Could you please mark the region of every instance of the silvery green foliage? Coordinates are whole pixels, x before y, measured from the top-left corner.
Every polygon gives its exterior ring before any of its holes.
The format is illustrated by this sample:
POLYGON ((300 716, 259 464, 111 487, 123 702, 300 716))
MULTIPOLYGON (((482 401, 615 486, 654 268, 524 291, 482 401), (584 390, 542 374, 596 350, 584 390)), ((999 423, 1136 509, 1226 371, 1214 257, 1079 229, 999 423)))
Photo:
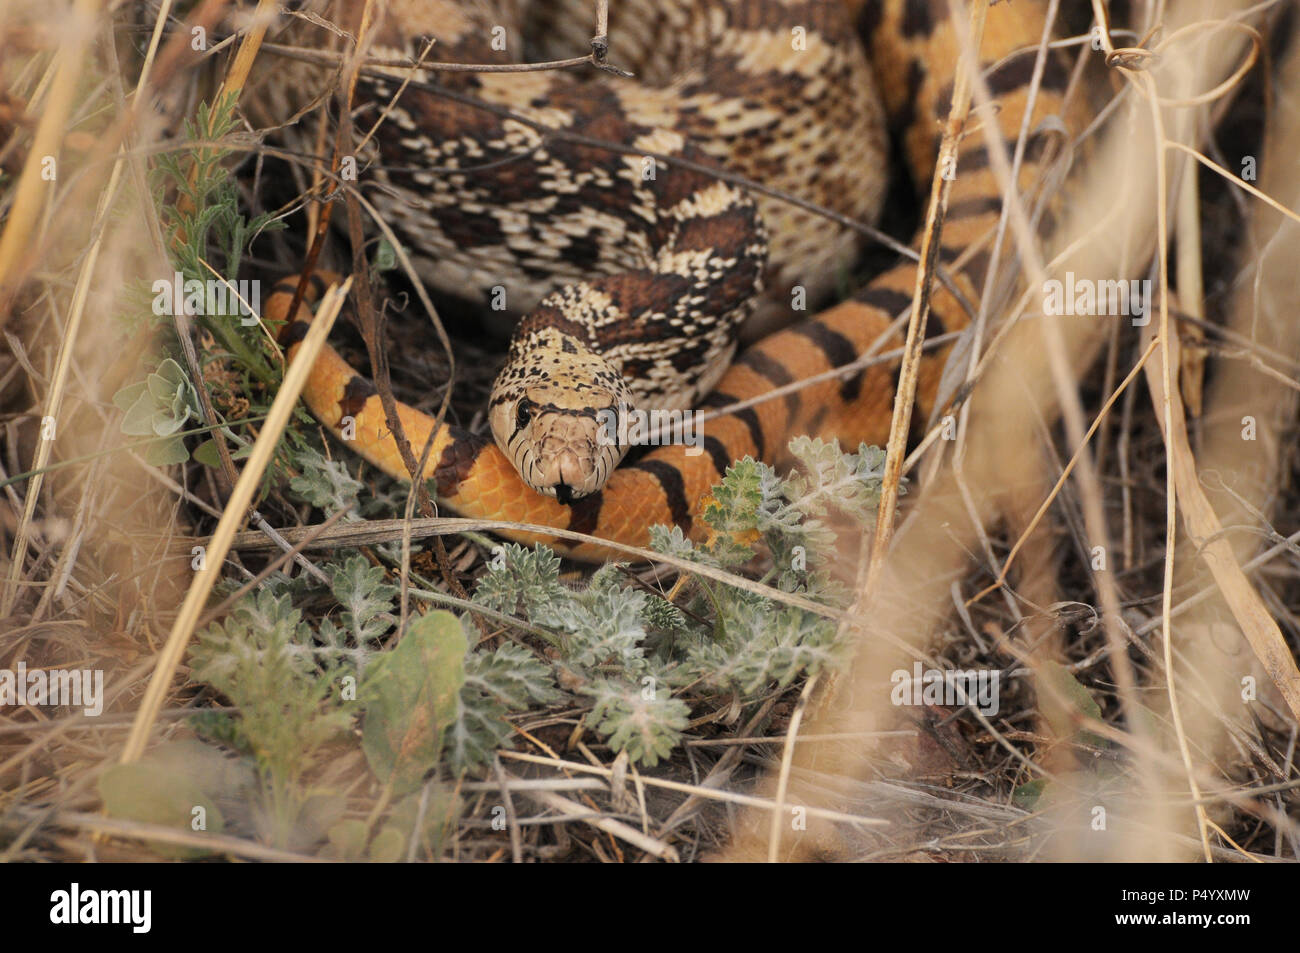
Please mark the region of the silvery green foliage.
POLYGON ((620 679, 600 678, 583 688, 583 693, 592 696, 595 702, 587 720, 600 734, 608 736, 608 742, 615 751, 625 751, 633 761, 651 767, 669 756, 678 743, 689 722, 690 707, 664 689, 656 689, 648 678, 639 686, 620 679))
MULTIPOLYGON (((159 153, 151 159, 149 187, 166 241, 170 268, 153 279, 200 281, 206 290, 223 281, 234 283, 251 241, 262 232, 283 227, 271 212, 248 219, 241 214, 239 192, 228 159, 238 130, 237 95, 231 91, 212 104, 199 103, 193 122, 187 120, 176 147, 159 153)), ((142 450, 148 463, 162 465, 186 462, 190 456, 181 434, 189 418, 202 422, 195 388, 174 358, 182 353, 173 335, 163 345, 171 354, 147 380, 124 387, 113 399, 125 413, 121 429, 131 435, 154 437, 142 450)), ((213 396, 221 389, 213 383, 231 373, 248 395, 253 379, 274 390, 280 379, 284 363, 273 360, 264 328, 214 312, 211 299, 186 323, 211 335, 199 357, 206 369, 216 364, 223 371, 215 375, 203 372, 213 396)), ((160 309, 154 291, 154 280, 131 281, 128 308, 121 316, 124 328, 133 331, 162 324, 174 334, 181 329, 175 320, 182 304, 160 309)), ((248 451, 254 439, 249 424, 239 420, 219 420, 235 460, 248 451)), ((220 466, 220 454, 211 435, 194 449, 194 459, 209 466, 220 466)), ((285 450, 279 447, 261 487, 265 491, 269 477, 280 473, 285 450)), ((263 407, 254 397, 248 416, 258 418, 263 407)))
POLYGON ((531 612, 532 608, 568 598, 572 594, 558 582, 560 559, 544 547, 528 550, 514 543, 495 551, 487 573, 480 579, 474 595, 474 601, 489 608, 508 613, 531 612))
POLYGON ((696 550, 692 541, 687 538, 679 526, 673 526, 655 525, 650 527, 651 548, 655 551, 666 555, 684 559, 689 559, 703 562, 704 560, 696 550))
MULTIPOLYGON (((483 607, 523 618, 554 645, 555 661, 544 660, 528 648, 508 642, 492 649, 467 650, 457 718, 447 729, 442 755, 453 773, 481 772, 513 733, 509 715, 564 699, 560 685, 593 701, 586 723, 616 750, 649 767, 672 754, 688 725, 693 698, 748 703, 807 674, 835 666, 845 655, 835 624, 819 614, 779 603, 741 587, 696 577, 681 607, 632 584, 617 566, 602 567, 579 589, 560 582, 561 560, 546 548, 510 545, 496 549, 472 599, 483 607)), ((756 556, 768 555, 773 563, 762 582, 827 603, 842 602, 845 595, 832 585, 827 565, 833 557, 833 533, 825 521, 831 510, 868 523, 874 516, 884 455, 865 447, 855 454, 840 454, 835 445, 805 439, 791 444, 800 468, 786 480, 764 465, 745 459, 728 470, 703 518, 713 533, 708 543, 697 545, 676 529, 654 528, 655 548, 685 559, 725 569, 753 565, 756 556), (796 547, 805 547, 805 558, 795 559, 796 547)), ((360 674, 383 641, 394 635, 396 588, 384 582, 384 571, 355 555, 340 566, 330 566, 332 595, 339 605, 314 631, 293 607, 290 596, 311 597, 302 580, 276 582, 241 602, 225 621, 202 632, 195 651, 196 675, 226 692, 252 667, 260 670, 251 683, 273 693, 277 678, 328 684, 341 673, 360 674)), ((274 713, 249 705, 235 725, 274 713)), ((314 702, 327 718, 334 708, 320 688, 314 702)), ((267 733, 267 726, 252 726, 245 736, 267 733)))
POLYGON ((303 447, 295 451, 293 458, 301 473, 290 480, 289 489, 296 497, 328 514, 342 510, 355 511, 342 519, 349 521, 358 518, 354 513, 358 506, 358 497, 363 485, 350 474, 344 462, 326 458, 312 447, 303 447))
POLYGON ((884 451, 862 444, 857 453, 841 453, 837 443, 799 436, 789 443, 796 462, 789 478, 780 478, 770 466, 747 457, 730 466, 721 484, 713 490, 713 501, 706 506, 702 518, 713 531, 713 539, 705 546, 696 546, 676 528, 652 530, 652 546, 655 550, 721 568, 735 568, 753 559, 752 536, 761 537, 774 565, 773 585, 784 591, 805 593, 839 605, 848 597, 825 570, 834 555, 835 534, 828 522, 828 513, 849 518, 865 530, 875 518, 884 466, 884 451))
POLYGON ((792 439, 789 448, 799 465, 784 482, 783 491, 793 507, 809 514, 824 515, 830 505, 862 521, 874 518, 879 499, 886 455, 880 448, 861 444, 857 453, 842 453, 837 442, 803 436, 792 439))
POLYGON ((199 401, 197 393, 185 372, 175 360, 166 357, 145 380, 122 388, 113 397, 115 405, 124 412, 120 426, 123 433, 134 436, 172 438, 147 444, 144 451, 146 461, 157 466, 183 462, 190 456, 179 433, 189 419, 199 419, 199 401))
POLYGON ((275 786, 287 784, 307 769, 317 748, 347 729, 352 715, 338 704, 338 668, 319 666, 311 648, 312 634, 300 611, 292 607, 290 598, 264 590, 239 601, 222 622, 214 623, 200 632, 191 654, 194 680, 208 683, 228 697, 240 712, 224 736, 251 754, 275 786))
MULTIPOLYGON (((397 587, 384 582, 385 570, 356 554, 341 565, 324 566, 338 610, 326 616, 314 632, 292 605, 292 594, 311 595, 300 579, 292 582, 282 577, 239 602, 223 622, 205 628, 194 651, 196 680, 208 682, 226 694, 237 690, 241 699, 251 683, 276 696, 278 681, 292 677, 305 679, 326 689, 345 675, 362 676, 395 629, 397 587), (253 682, 238 675, 252 667, 262 676, 253 682)), ((513 731, 506 716, 533 706, 549 704, 560 698, 551 666, 540 661, 528 648, 507 642, 493 650, 468 650, 465 660, 465 679, 459 694, 459 718, 448 730, 444 749, 446 761, 454 773, 483 770, 497 749, 508 745, 513 731)), ((248 718, 277 715, 241 705, 241 718, 224 725, 213 724, 210 733, 245 748, 249 737, 265 735, 270 728, 248 718)), ((542 567, 558 567, 558 560, 522 550, 525 576, 542 567)), ((290 692, 291 696, 316 706, 325 696, 290 692)), ((321 715, 330 719, 329 706, 322 707, 321 715)))
POLYGON ((495 609, 517 613, 557 636, 561 666, 569 680, 598 700, 589 722, 601 735, 609 735, 611 745, 650 765, 676 746, 688 714, 686 704, 672 699, 666 687, 660 690, 658 701, 642 701, 643 678, 667 686, 670 680, 657 659, 646 657, 650 634, 681 626, 682 614, 664 600, 620 585, 621 574, 611 566, 598 571, 583 590, 572 590, 558 583, 560 560, 542 546, 531 550, 512 544, 503 548, 476 589, 474 601, 495 609))
POLYGON ((220 622, 215 622, 200 631, 191 659, 196 680, 209 682, 219 688, 232 682, 235 672, 244 666, 266 665, 273 668, 280 656, 289 661, 297 671, 306 672, 311 668, 310 653, 303 649, 311 642, 311 630, 288 596, 278 596, 267 587, 242 598, 220 622))
POLYGON ((378 648, 379 640, 390 634, 397 620, 393 610, 398 588, 383 582, 385 573, 383 567, 370 565, 364 557, 356 554, 342 565, 326 567, 331 575, 331 590, 342 610, 335 621, 332 615, 323 619, 318 630, 320 645, 316 650, 318 657, 328 657, 337 662, 349 662, 359 676, 363 673, 367 662, 378 648))
MULTIPOLYGON (((558 667, 579 692, 594 699, 587 723, 615 749, 651 766, 674 750, 690 719, 687 698, 674 697, 672 688, 715 696, 723 692, 744 703, 791 684, 797 677, 835 666, 846 655, 835 623, 818 614, 776 602, 742 588, 699 578, 684 608, 627 584, 613 565, 597 570, 583 590, 571 590, 559 582, 560 560, 547 550, 509 545, 498 551, 473 598, 482 605, 521 616, 558 637, 558 667)), ((790 477, 781 479, 771 467, 747 458, 731 466, 702 515, 711 532, 708 543, 697 545, 678 528, 652 527, 652 545, 657 551, 718 568, 734 570, 766 551, 773 564, 763 581, 785 592, 797 592, 829 604, 843 603, 848 596, 827 571, 836 540, 828 519, 832 511, 864 525, 874 519, 885 454, 865 445, 855 454, 842 454, 836 444, 801 437, 790 444, 798 465, 790 477)))
POLYGON ((783 592, 806 591, 833 605, 846 605, 850 594, 834 584, 825 569, 834 552, 834 534, 826 521, 829 511, 850 519, 863 531, 869 531, 876 517, 886 454, 878 448, 862 444, 856 453, 841 453, 837 442, 799 436, 790 442, 790 449, 798 464, 780 488, 786 504, 778 507, 770 520, 759 525, 776 566, 783 568, 775 583, 783 592), (808 568, 803 571, 792 570, 795 546, 802 546, 808 568))
POLYGON ((715 638, 694 640, 686 648, 686 658, 677 676, 717 690, 733 692, 741 698, 755 697, 774 687, 785 688, 800 674, 812 674, 838 664, 847 645, 837 641, 837 626, 833 621, 795 607, 777 605, 750 593, 728 587, 728 591, 718 595, 721 617, 726 618, 715 638))
POLYGON ((341 616, 343 626, 357 643, 362 644, 376 640, 389 632, 397 619, 392 615, 393 601, 398 593, 397 587, 383 583, 385 571, 381 566, 371 566, 363 556, 352 556, 342 567, 335 567, 331 581, 331 590, 344 610, 341 616))
POLYGON ((647 595, 639 590, 619 588, 611 585, 591 585, 584 591, 534 606, 531 615, 532 622, 561 634, 565 661, 570 668, 584 674, 611 669, 635 677, 647 669, 644 643, 647 633, 643 617, 647 595))
POLYGON ((192 146, 188 149, 159 153, 155 158, 153 185, 157 195, 156 205, 165 210, 163 224, 168 234, 168 245, 175 263, 185 277, 206 281, 213 277, 207 263, 225 259, 225 277, 233 279, 238 273, 241 259, 252 238, 265 230, 282 227, 272 213, 263 213, 250 221, 240 215, 238 190, 225 161, 231 149, 221 141, 238 127, 237 94, 228 93, 212 104, 200 103, 193 121, 185 120, 183 137, 192 146), (187 201, 166 201, 167 193, 173 190, 187 201))
POLYGON ((460 717, 449 729, 445 741, 446 758, 454 774, 481 770, 490 763, 495 749, 509 746, 513 732, 506 718, 509 713, 527 710, 533 704, 548 705, 560 699, 551 668, 523 646, 506 642, 493 651, 469 651, 465 661, 465 680, 460 695, 460 717))
POLYGON ((642 612, 642 616, 647 628, 653 631, 672 633, 686 630, 688 626, 688 621, 686 616, 680 608, 667 600, 659 597, 648 597, 645 602, 642 612))

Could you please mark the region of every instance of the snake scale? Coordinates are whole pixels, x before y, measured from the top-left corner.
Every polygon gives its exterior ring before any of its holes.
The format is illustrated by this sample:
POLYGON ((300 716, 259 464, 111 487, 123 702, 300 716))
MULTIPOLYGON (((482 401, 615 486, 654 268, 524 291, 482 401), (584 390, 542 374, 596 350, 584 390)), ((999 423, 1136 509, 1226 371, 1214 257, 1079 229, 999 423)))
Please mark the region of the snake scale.
MULTIPOLYGON (((661 446, 615 469, 623 450, 593 444, 594 410, 620 401, 639 406, 725 408, 902 344, 896 316, 910 306, 917 267, 910 259, 884 271, 848 299, 763 338, 734 357, 737 330, 767 287, 770 302, 799 287, 816 302, 856 251, 854 234, 813 214, 706 174, 713 164, 865 221, 877 214, 884 188, 887 125, 896 135, 915 182, 930 182, 960 47, 945 0, 623 0, 610 11, 614 48, 639 78, 548 73, 452 73, 449 89, 509 109, 532 125, 422 90, 403 89, 403 70, 365 84, 373 119, 384 113, 369 160, 385 185, 375 203, 416 255, 424 278, 481 300, 504 289, 523 316, 492 398, 490 419, 496 440, 443 424, 434 436, 429 466, 440 503, 463 516, 538 524, 643 547, 655 523, 697 529, 700 502, 732 462, 747 455, 779 465, 790 436, 804 434, 883 445, 888 435, 899 364, 879 362, 719 416, 706 423, 701 454, 679 445, 661 446), (668 157, 650 168, 641 152, 668 157), (620 153, 593 141, 631 146, 620 153), (573 134, 547 138, 546 127, 573 134)), ((1036 90, 1030 90, 1047 4, 1019 0, 990 7, 980 56, 997 109, 982 119, 1013 143, 1032 101, 1031 137, 1017 186, 1025 191, 1037 179, 1050 116, 1061 116, 1069 72, 1050 57, 1036 90)), ((961 297, 935 283, 927 336, 963 329, 984 278, 1002 199, 975 117, 959 148, 940 254, 961 297)), ((356 435, 346 445, 392 477, 408 478, 373 386, 326 345, 302 395, 315 417, 335 431, 350 417, 356 435)), ((383 49, 410 54, 432 33, 440 61, 499 62, 484 20, 463 12, 479 5, 410 0, 390 3, 376 33, 383 49)), ((306 301, 292 320, 287 314, 298 278, 279 282, 266 304, 291 361, 312 317, 306 301)), ((570 0, 534 0, 559 26, 546 35, 557 50, 590 37, 590 6, 570 0)), ((935 349, 923 360, 913 429, 922 428, 935 403, 947 349, 935 349)), ((507 533, 520 541, 541 541, 578 560, 608 559, 608 548, 529 533, 507 533)), ((399 403, 402 425, 417 453, 436 426, 427 414, 399 403)), ((307 301, 324 288, 316 274, 307 301)))

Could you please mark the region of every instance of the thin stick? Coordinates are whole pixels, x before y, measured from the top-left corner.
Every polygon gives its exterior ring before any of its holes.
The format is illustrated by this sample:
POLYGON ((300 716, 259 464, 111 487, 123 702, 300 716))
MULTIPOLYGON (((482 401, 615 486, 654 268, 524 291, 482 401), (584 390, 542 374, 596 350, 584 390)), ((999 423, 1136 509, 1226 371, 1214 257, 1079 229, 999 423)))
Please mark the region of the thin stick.
POLYGON ((879 581, 893 532, 902 469, 918 380, 926 325, 930 308, 930 292, 940 254, 940 236, 954 177, 945 175, 945 170, 955 167, 957 152, 971 103, 970 60, 977 59, 982 40, 988 0, 977 0, 970 9, 969 42, 957 71, 952 103, 933 176, 919 263, 891 423, 874 538, 864 533, 861 546, 855 615, 868 604, 879 581), (870 559, 864 559, 868 546, 870 550, 870 559))
POLYGON ((229 92, 237 93, 242 91, 270 24, 274 18, 277 6, 276 0, 260 0, 253 17, 253 25, 241 44, 214 100, 218 101, 229 92))
MULTIPOLYGON (((328 863, 318 857, 281 850, 233 836, 193 832, 163 825, 70 811, 57 811, 45 819, 49 826, 63 826, 113 837, 138 839, 154 843, 201 849, 259 861, 301 863, 328 863)), ((23 813, 30 809, 18 808, 23 813)))
MULTIPOLYGON (((1173 347, 1168 307, 1168 207, 1166 156, 1163 144, 1167 141, 1159 99, 1154 80, 1149 74, 1140 74, 1139 79, 1148 94, 1156 138, 1157 260, 1160 289, 1160 331, 1163 393, 1156 402, 1163 417, 1162 433, 1166 450, 1166 523, 1164 573, 1162 592, 1162 649, 1167 691, 1174 728, 1189 786, 1194 798, 1199 799, 1200 794, 1176 691, 1172 652, 1171 616, 1177 522, 1177 467, 1183 464, 1181 450, 1190 457, 1190 447, 1177 447, 1175 443, 1175 423, 1173 417, 1173 392, 1176 382, 1171 352, 1173 347)), ((1212 862, 1207 813, 1198 802, 1195 810, 1204 856, 1207 863, 1212 862)))
MULTIPOLYGON (((646 786, 688 794, 701 798, 732 803, 743 806, 773 811, 776 805, 773 801, 732 791, 690 784, 649 776, 642 776, 641 780, 646 786)), ((500 757, 551 767, 556 769, 595 774, 605 777, 612 777, 614 773, 611 769, 572 761, 507 750, 499 751, 500 757)), ((859 826, 888 826, 890 822, 883 819, 851 814, 809 805, 806 809, 809 816, 859 826)))
POLYGON ((579 820, 605 833, 618 838, 660 859, 674 863, 680 860, 677 850, 669 844, 644 834, 623 822, 611 818, 591 816, 590 810, 566 798, 545 790, 522 790, 521 794, 574 820, 579 820))
POLYGON ((1204 155, 1180 142, 1170 141, 1164 144, 1167 148, 1176 149, 1186 152, 1203 164, 1233 184, 1245 190, 1268 205, 1275 210, 1296 222, 1300 222, 1300 214, 1286 207, 1273 198, 1216 163, 1204 155))
POLYGON ((795 740, 810 698, 819 679, 815 673, 805 684, 789 724, 784 742, 774 806, 770 817, 768 855, 767 859, 770 864, 778 862, 780 839, 785 803, 794 754, 795 740))
MULTIPOLYGON (((1182 417, 1183 407, 1177 393, 1161 394, 1162 382, 1149 367, 1147 380, 1153 388, 1157 412, 1163 416, 1167 395, 1172 406, 1172 426, 1169 468, 1179 482, 1181 506, 1189 537, 1206 541, 1200 550, 1200 555, 1213 576, 1218 589, 1208 589, 1206 593, 1220 592, 1255 654, 1278 689, 1293 717, 1300 719, 1300 672, 1277 623, 1264 605, 1245 573, 1285 545, 1277 546, 1241 567, 1214 511, 1202 490, 1182 417)), ((1167 638, 1170 619, 1175 615, 1166 592, 1166 602, 1159 622, 1167 638)), ((1180 610, 1202 601, 1206 592, 1180 603, 1180 610)), ((1138 633, 1151 630, 1154 626, 1147 624, 1138 633)))

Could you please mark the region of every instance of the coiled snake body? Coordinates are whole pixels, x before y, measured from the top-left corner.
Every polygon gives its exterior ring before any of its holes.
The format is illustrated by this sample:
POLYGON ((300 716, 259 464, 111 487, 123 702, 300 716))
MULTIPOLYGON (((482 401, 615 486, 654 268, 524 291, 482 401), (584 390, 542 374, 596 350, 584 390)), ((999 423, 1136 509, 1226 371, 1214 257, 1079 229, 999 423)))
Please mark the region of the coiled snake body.
MULTIPOLYGON (((469 294, 501 294, 527 309, 493 393, 489 417, 497 443, 446 424, 433 437, 432 478, 441 502, 462 515, 552 526, 642 546, 653 524, 675 524, 691 532, 701 499, 732 462, 747 455, 779 463, 789 437, 802 433, 881 445, 887 439, 898 365, 874 364, 708 421, 701 454, 665 445, 615 470, 624 449, 597 440, 597 412, 614 406, 722 408, 902 344, 894 317, 910 305, 916 268, 910 260, 884 272, 850 299, 758 341, 731 363, 736 331, 765 284, 782 296, 796 283, 815 301, 855 249, 850 231, 670 160, 716 164, 862 220, 874 216, 884 187, 882 104, 918 182, 929 182, 959 49, 944 0, 676 0, 658 5, 614 4, 613 36, 638 35, 667 19, 676 26, 631 49, 634 65, 654 75, 649 52, 664 53, 670 82, 655 88, 603 76, 582 83, 554 74, 473 74, 459 86, 536 123, 529 125, 441 97, 400 90, 403 70, 371 86, 376 112, 388 111, 376 134, 387 197, 376 203, 423 259, 425 276, 469 294), (588 140, 611 142, 670 159, 665 163, 599 147, 588 140), (867 68, 858 33, 866 40, 879 94, 867 68), (536 125, 572 134, 548 139, 536 125)), ((959 292, 971 302, 988 266, 986 245, 1002 204, 980 131, 962 142, 943 235, 943 256, 959 292)), ((344 417, 356 423, 350 447, 390 475, 408 477, 373 387, 326 347, 302 395, 316 417, 336 431, 344 417)), ((1043 24, 1041 5, 1022 2, 991 7, 981 55, 999 110, 985 120, 1013 142, 1021 124, 1043 24)), ((432 22, 412 14, 437 5, 428 1, 391 4, 378 39, 407 52, 416 33, 438 34, 438 58, 491 62, 490 32, 452 7, 432 22)), ((961 329, 969 319, 958 297, 936 283, 927 334, 961 329)), ((1033 99, 1036 119, 1060 111, 1066 71, 1051 60, 1033 99)), ((924 359, 914 422, 922 427, 935 402, 945 351, 924 359)), ((418 451, 435 425, 428 415, 399 404, 403 428, 418 451)), ((516 532, 515 538, 545 541, 577 559, 605 559, 605 548, 516 532)), ((285 320, 297 278, 280 283, 267 304, 268 318, 285 320)), ((304 306, 280 334, 292 357, 311 314, 304 306)), ((1030 145, 1018 185, 1033 181, 1040 135, 1030 145)), ((541 6, 566 7, 572 0, 536 0, 541 6)))

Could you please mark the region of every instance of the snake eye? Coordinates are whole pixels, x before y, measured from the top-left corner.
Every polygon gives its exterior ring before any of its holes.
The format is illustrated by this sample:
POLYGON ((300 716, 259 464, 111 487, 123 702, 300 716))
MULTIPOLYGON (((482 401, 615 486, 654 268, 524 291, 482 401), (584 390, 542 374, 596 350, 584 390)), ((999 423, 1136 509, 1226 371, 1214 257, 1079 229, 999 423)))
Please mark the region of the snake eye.
POLYGON ((532 418, 533 405, 532 402, 526 399, 521 399, 517 405, 516 414, 516 422, 518 427, 523 427, 528 425, 532 418))

